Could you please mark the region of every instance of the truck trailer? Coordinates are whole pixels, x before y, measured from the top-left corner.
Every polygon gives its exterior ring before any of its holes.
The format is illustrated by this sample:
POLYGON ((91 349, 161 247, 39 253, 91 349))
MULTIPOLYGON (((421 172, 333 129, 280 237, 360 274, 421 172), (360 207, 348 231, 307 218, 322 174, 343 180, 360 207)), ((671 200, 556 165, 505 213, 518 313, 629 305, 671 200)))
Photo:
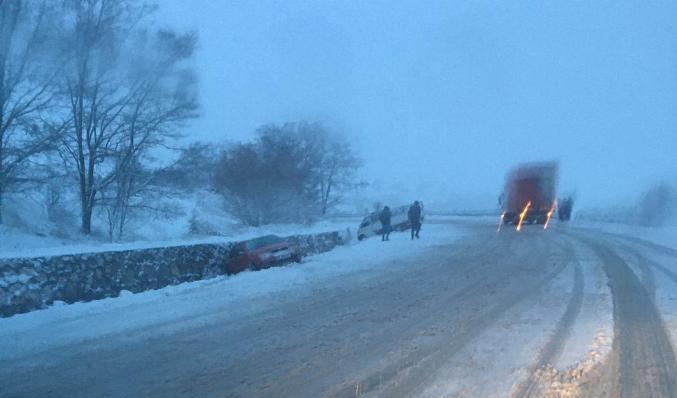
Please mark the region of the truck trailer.
POLYGON ((519 227, 523 224, 537 223, 547 225, 556 207, 557 164, 553 162, 544 162, 542 163, 532 163, 520 165, 511 171, 507 176, 504 191, 501 196, 502 222, 506 224, 515 224, 519 227))

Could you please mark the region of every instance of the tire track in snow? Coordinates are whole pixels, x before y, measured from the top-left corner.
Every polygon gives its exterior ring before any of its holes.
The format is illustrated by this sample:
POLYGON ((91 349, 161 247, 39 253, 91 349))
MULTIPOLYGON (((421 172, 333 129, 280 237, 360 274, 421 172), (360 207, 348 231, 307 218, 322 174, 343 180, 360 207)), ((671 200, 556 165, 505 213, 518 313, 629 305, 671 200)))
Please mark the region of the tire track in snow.
MULTIPOLYGON (((641 240, 623 236, 615 235, 614 238, 618 241, 625 241, 641 247, 647 248, 661 254, 673 256, 677 256, 677 252, 673 253, 670 252, 670 248, 641 240)), ((639 260, 658 270, 670 279, 677 284, 677 273, 653 260, 649 259, 647 256, 640 254, 637 250, 631 249, 627 249, 628 251, 632 251, 639 260)))
MULTIPOLYGON (((328 394, 333 397, 348 397, 361 396, 365 394, 388 397, 397 396, 413 396, 430 382, 435 376, 435 371, 450 358, 461 350, 484 330, 490 326, 505 312, 524 300, 532 297, 541 293, 544 286, 548 284, 569 265, 569 261, 562 261, 551 270, 541 277, 532 276, 533 269, 522 269, 523 274, 518 287, 508 292, 502 297, 487 311, 472 319, 467 320, 462 329, 453 333, 453 340, 444 345, 438 347, 432 352, 424 356, 414 355, 407 359, 402 363, 392 364, 382 371, 373 373, 356 384, 352 384, 335 393, 328 394)), ((513 258, 514 263, 500 264, 512 278, 519 278, 514 273, 530 261, 534 262, 546 257, 541 256, 535 257, 532 251, 527 250, 523 258, 513 258)), ((551 254, 552 237, 538 236, 539 242, 529 241, 530 248, 536 243, 541 251, 551 254)), ((520 235, 513 235, 511 239, 504 242, 511 250, 516 248, 522 238, 520 235)), ((568 259, 572 256, 568 251, 571 247, 564 247, 563 259, 568 259)), ((499 275, 498 280, 507 281, 506 275, 499 275)))
POLYGON ((609 242, 614 244, 618 247, 617 251, 620 257, 627 257, 622 254, 624 253, 634 258, 632 265, 636 265, 640 273, 640 279, 652 301, 655 301, 656 293, 656 283, 654 273, 652 269, 652 265, 648 259, 632 248, 615 240, 609 242))
POLYGON ((618 234, 611 234, 619 238, 627 241, 633 243, 647 247, 662 253, 673 257, 677 257, 677 249, 642 239, 618 234))
POLYGON ((677 365, 672 347, 659 312, 645 287, 629 266, 609 244, 604 242, 595 242, 594 238, 586 237, 578 238, 586 244, 598 255, 609 281, 614 308, 614 340, 609 365, 612 371, 607 373, 615 380, 608 380, 609 390, 616 391, 621 398, 650 397, 677 397, 677 365))
MULTIPOLYGON (((287 377, 288 366, 271 367, 267 363, 293 359, 283 351, 290 350, 296 358, 309 352, 317 354, 314 350, 296 352, 311 342, 333 344, 329 339, 346 337, 367 354, 373 349, 360 340, 359 329, 346 329, 345 324, 354 322, 352 306, 359 310, 369 308, 374 300, 389 301, 383 305, 403 304, 395 309, 397 313, 409 311, 404 305, 417 304, 436 293, 454 297, 454 289, 442 291, 439 286, 453 275, 432 279, 433 271, 441 271, 449 265, 470 271, 473 264, 477 273, 483 267, 495 268, 491 258, 498 248, 490 239, 480 245, 473 241, 472 250, 467 250, 463 242, 456 242, 431 250, 425 249, 421 254, 433 263, 423 267, 424 273, 411 272, 406 276, 400 269, 412 268, 412 258, 394 261, 392 275, 382 275, 384 280, 373 279, 373 283, 358 283, 356 288, 345 285, 344 279, 328 290, 318 291, 291 308, 284 308, 286 301, 235 319, 237 326, 230 317, 202 320, 202 316, 195 318, 179 318, 176 322, 199 323, 195 328, 187 328, 170 336, 172 343, 168 345, 165 338, 136 341, 129 345, 108 345, 118 337, 87 343, 86 353, 66 352, 70 365, 43 366, 37 378, 34 372, 17 372, 18 367, 5 369, 0 366, 0 374, 10 373, 0 380, 13 380, 11 387, 14 392, 29 385, 32 392, 25 396, 97 396, 106 386, 102 384, 101 374, 112 380, 122 380, 130 374, 138 374, 141 380, 135 380, 132 386, 144 385, 158 396, 180 396, 183 388, 193 388, 195 392, 221 385, 224 391, 233 391, 236 396, 267 395, 245 387, 241 390, 236 388, 244 370, 252 369, 250 374, 259 377, 256 382, 281 381, 285 384, 267 392, 268 396, 299 396, 298 391, 306 391, 293 383, 310 383, 319 376, 305 368, 297 368, 301 374, 298 380, 287 377), (275 336, 285 336, 268 342, 277 350, 252 350, 265 340, 266 334, 260 330, 261 323, 280 326, 280 318, 285 328, 275 332, 275 336), (419 288, 415 301, 410 300, 394 303, 390 300, 394 292, 411 290, 411 284, 425 286, 426 281, 431 282, 431 293, 419 288), (156 358, 165 356, 167 351, 178 354, 192 361, 153 363, 156 358), (442 258, 450 257, 462 264, 440 263, 438 249, 447 251, 442 258), (317 318, 312 327, 297 329, 294 325, 308 325, 310 318, 317 318), (231 329, 244 331, 244 337, 235 339, 231 329), (86 386, 73 387, 73 380, 83 380, 86 386), (123 366, 101 366, 102 360, 123 366), (88 353, 93 344, 106 346, 88 353), (233 361, 224 361, 218 357, 231 356, 233 361), (289 341, 297 344, 296 348, 286 346, 289 341), (312 317, 319 307, 323 314, 312 317), (251 358, 252 353, 258 355, 256 362, 251 358), (171 379, 164 379, 164 374, 172 374, 171 379), (226 346, 238 346, 235 352, 226 346), (241 330, 240 322, 249 326, 241 330), (335 332, 334 336, 326 336, 327 332, 335 332), (395 281, 393 275, 404 278, 395 281), (348 289, 350 295, 346 296, 344 289, 348 289), (217 383, 211 378, 224 380, 217 383), (184 339, 190 344, 181 344, 184 339), (154 380, 163 380, 158 385, 154 380), (252 323, 254 319, 264 321, 252 323), (90 361, 98 365, 86 364, 90 361)), ((415 330, 413 323, 425 324, 432 313, 407 314, 410 319, 393 323, 402 328, 384 336, 376 345, 381 346, 390 343, 389 337, 398 342, 410 330, 415 330)), ((324 385, 329 380, 336 380, 339 370, 336 364, 340 357, 333 356, 320 371, 328 378, 319 381, 324 385)), ((319 390, 312 390, 303 396, 320 396, 319 390)), ((354 366, 364 366, 362 358, 354 366)))
MULTIPOLYGON (((453 288, 454 279, 463 274, 457 269, 451 270, 443 266, 429 267, 423 272, 413 273, 407 284, 411 284, 412 280, 416 280, 415 285, 426 286, 438 298, 450 303, 464 303, 471 300, 477 296, 477 292, 489 289, 499 284, 510 276, 510 268, 497 266, 496 255, 504 252, 507 241, 497 239, 491 239, 481 242, 475 239, 459 242, 464 249, 445 256, 447 264, 457 264, 465 269, 472 270, 472 279, 463 281, 461 286, 457 289, 441 292, 438 287, 429 286, 426 282, 433 278, 438 282, 449 281, 453 288)), ((357 393, 362 395, 378 388, 407 367, 415 365, 420 355, 415 352, 405 356, 404 361, 393 363, 387 363, 383 368, 377 369, 370 367, 366 376, 357 377, 358 382, 350 382, 339 385, 322 394, 322 396, 339 397, 353 397, 357 393)), ((412 322, 404 329, 399 329, 398 336, 411 334, 415 335, 439 320, 440 315, 438 311, 426 312, 426 305, 404 308, 400 311, 409 312, 407 316, 417 322, 412 322)), ((389 336, 390 342, 384 341, 387 345, 407 343, 405 338, 389 336)), ((527 252, 513 258, 516 264, 528 262, 530 256, 527 252)), ((366 292, 365 297, 358 301, 362 303, 368 302, 373 292, 366 292)), ((371 351, 375 347, 364 347, 365 350, 371 351)), ((439 250, 448 248, 440 246, 439 250)), ((307 376, 302 380, 309 381, 307 376)), ((395 345, 392 349, 400 348, 395 345)))
POLYGON ((553 363, 559 357, 570 334, 573 326, 579 315, 582 307, 584 294, 584 277, 580 263, 577 258, 572 259, 574 266, 573 286, 570 299, 567 305, 565 312, 560 319, 553 335, 542 349, 536 362, 529 370, 529 374, 528 379, 519 386, 512 396, 521 398, 534 397, 538 397, 538 392, 539 382, 538 371, 553 363))
POLYGON ((604 235, 616 239, 649 248, 660 253, 674 257, 677 257, 677 249, 660 244, 647 240, 618 233, 614 233, 592 228, 582 228, 578 227, 574 229, 582 232, 593 233, 599 235, 604 235))

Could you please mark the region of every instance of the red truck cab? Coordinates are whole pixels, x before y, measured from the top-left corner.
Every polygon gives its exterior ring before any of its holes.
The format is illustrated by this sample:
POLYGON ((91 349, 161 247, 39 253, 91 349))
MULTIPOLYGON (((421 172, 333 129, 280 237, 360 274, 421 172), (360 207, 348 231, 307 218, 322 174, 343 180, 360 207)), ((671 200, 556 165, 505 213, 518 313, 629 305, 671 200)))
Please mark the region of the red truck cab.
POLYGON ((552 162, 524 164, 514 169, 507 176, 504 193, 501 197, 503 212, 503 223, 519 224, 521 215, 524 223, 534 223, 545 224, 552 213, 556 199, 557 164, 552 162))

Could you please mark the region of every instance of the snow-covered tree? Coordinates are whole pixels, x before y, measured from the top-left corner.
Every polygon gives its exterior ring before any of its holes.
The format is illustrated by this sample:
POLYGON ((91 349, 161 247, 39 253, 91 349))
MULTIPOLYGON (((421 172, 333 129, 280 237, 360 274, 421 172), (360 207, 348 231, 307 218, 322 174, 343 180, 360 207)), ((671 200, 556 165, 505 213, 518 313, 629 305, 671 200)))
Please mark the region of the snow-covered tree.
POLYGON ((58 137, 65 128, 65 123, 52 123, 49 117, 54 105, 54 91, 56 80, 61 69, 63 59, 55 49, 56 26, 51 16, 59 10, 53 2, 24 1, 20 0, 2 0, 0 4, 0 223, 2 223, 2 207, 5 194, 25 182, 33 180, 36 176, 32 161, 36 161, 36 156, 53 149, 58 137))
POLYGON ((129 181, 127 174, 132 173, 134 162, 141 161, 148 150, 163 143, 176 134, 177 128, 185 121, 194 116, 197 106, 194 74, 189 62, 193 55, 196 39, 194 34, 181 35, 168 30, 153 31, 147 21, 153 8, 141 2, 128 0, 74 0, 67 2, 65 48, 70 50, 62 85, 69 123, 61 143, 62 152, 77 177, 81 212, 81 228, 84 233, 90 233, 93 210, 99 202, 101 192, 114 184, 121 186, 129 181))
POLYGON ((339 192, 352 185, 354 173, 359 163, 348 142, 342 137, 327 132, 320 124, 300 122, 280 126, 268 125, 261 127, 257 132, 257 138, 253 143, 237 144, 223 152, 215 172, 215 189, 224 195, 230 211, 244 222, 251 225, 257 225, 275 222, 305 222, 324 214, 339 200, 339 192))

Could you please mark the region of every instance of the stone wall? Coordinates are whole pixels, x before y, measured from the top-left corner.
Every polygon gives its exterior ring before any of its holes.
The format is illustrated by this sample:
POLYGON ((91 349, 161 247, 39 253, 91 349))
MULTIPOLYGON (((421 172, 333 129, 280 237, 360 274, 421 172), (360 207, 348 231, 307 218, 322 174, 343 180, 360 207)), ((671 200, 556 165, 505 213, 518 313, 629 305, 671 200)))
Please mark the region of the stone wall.
MULTIPOLYGON (((0 318, 47 307, 57 300, 69 303, 115 297, 123 290, 138 292, 196 280, 210 278, 224 273, 224 267, 229 255, 231 243, 216 244, 202 244, 133 250, 90 253, 44 257, 0 259, 0 318)), ((337 232, 306 235, 298 235, 287 237, 299 245, 305 256, 332 250, 338 245, 346 244, 350 238, 349 234, 337 232)))

